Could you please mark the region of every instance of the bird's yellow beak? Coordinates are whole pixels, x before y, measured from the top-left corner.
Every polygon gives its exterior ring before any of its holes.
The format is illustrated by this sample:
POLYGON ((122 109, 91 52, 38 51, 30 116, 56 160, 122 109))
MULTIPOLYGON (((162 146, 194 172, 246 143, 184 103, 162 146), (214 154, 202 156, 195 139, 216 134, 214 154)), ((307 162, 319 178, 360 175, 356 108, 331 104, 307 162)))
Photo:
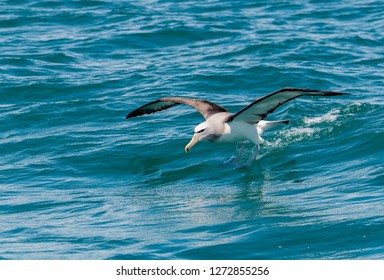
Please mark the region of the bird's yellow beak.
POLYGON ((198 142, 199 142, 200 139, 198 135, 195 133, 192 138, 190 142, 185 146, 185 152, 188 153, 191 148, 198 142))

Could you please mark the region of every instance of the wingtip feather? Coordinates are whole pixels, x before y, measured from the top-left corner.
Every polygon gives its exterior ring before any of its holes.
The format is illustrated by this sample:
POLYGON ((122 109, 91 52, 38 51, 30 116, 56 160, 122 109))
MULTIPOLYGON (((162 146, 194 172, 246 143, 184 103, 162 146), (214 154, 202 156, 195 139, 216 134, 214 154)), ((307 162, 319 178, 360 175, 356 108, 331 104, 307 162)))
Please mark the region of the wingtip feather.
POLYGON ((286 87, 277 91, 277 92, 292 91, 296 91, 303 92, 303 94, 308 93, 309 95, 312 91, 313 92, 319 93, 324 96, 329 96, 346 95, 351 95, 347 93, 346 93, 330 91, 320 90, 316 90, 308 88, 300 88, 286 87))

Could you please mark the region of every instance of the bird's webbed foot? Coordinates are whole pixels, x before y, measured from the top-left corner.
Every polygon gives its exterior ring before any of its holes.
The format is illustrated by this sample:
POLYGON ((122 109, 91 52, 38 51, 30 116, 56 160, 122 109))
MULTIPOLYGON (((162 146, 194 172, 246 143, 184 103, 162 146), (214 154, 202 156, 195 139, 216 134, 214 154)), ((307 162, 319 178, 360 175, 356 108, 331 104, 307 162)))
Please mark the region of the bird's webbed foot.
POLYGON ((244 154, 245 148, 245 143, 243 142, 238 142, 236 145, 236 152, 238 152, 234 155, 228 160, 223 164, 230 165, 228 164, 233 164, 237 166, 240 166, 241 164, 241 160, 244 154))
POLYGON ((244 142, 238 142, 236 148, 236 154, 235 154, 228 160, 223 164, 228 165, 233 165, 237 167, 247 167, 251 166, 253 162, 260 158, 259 152, 260 148, 260 146, 259 145, 255 145, 253 149, 250 149, 246 148, 246 143, 244 142))
POLYGON ((243 142, 238 142, 236 146, 237 155, 236 156, 236 161, 239 165, 241 160, 241 159, 244 154, 245 147, 245 143, 243 142))
POLYGON ((256 144, 254 147, 253 152, 251 158, 250 156, 249 164, 252 164, 257 158, 258 160, 259 155, 260 145, 256 144))

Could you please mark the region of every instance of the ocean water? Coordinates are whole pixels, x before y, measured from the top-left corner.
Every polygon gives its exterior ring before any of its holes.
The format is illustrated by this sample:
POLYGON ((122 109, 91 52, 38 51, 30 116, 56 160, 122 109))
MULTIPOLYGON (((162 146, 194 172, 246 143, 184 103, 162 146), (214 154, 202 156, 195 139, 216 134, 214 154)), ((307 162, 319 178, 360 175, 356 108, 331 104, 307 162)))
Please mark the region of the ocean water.
POLYGON ((212 0, 200 1, 119 1, 1 0, 0 8, 0 259, 384 259, 384 7, 382 1, 277 1, 212 0), (235 112, 259 97, 284 87, 301 87, 346 92, 352 95, 332 97, 305 97, 289 102, 268 116, 268 120, 291 119, 289 126, 265 133, 259 159, 251 165, 239 167, 224 163, 236 153, 236 144, 199 143, 186 155, 183 149, 192 136, 194 126, 202 121, 202 117, 189 106, 179 106, 151 115, 125 120, 127 113, 146 103, 165 96, 184 96, 210 100, 235 112))

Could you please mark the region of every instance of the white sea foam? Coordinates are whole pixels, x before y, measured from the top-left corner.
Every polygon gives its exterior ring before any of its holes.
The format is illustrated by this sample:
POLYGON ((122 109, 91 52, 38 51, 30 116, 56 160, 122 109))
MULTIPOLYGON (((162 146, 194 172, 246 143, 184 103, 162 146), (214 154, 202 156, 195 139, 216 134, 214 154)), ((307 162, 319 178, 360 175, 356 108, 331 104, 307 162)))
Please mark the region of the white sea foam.
POLYGON ((305 124, 310 125, 326 122, 334 122, 338 117, 340 113, 340 110, 336 109, 334 109, 321 116, 315 117, 304 117, 303 120, 305 124))
POLYGON ((292 144, 298 142, 309 139, 314 139, 318 137, 320 130, 319 128, 305 127, 296 127, 286 130, 279 131, 275 136, 275 140, 266 141, 263 146, 274 148, 282 148, 292 144))

